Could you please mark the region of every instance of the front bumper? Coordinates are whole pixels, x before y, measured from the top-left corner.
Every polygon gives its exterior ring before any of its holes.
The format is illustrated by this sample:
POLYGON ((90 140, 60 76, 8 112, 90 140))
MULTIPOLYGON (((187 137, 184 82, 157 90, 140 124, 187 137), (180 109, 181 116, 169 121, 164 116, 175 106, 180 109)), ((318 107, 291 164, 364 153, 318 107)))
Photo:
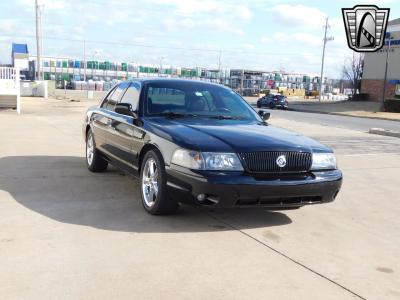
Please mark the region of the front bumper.
POLYGON ((274 107, 279 108, 288 108, 288 104, 287 103, 283 103, 279 102, 278 103, 274 103, 274 107))
POLYGON ((218 207, 249 206, 260 206, 269 208, 298 207, 309 204, 316 204, 330 202, 334 200, 341 187, 342 181, 342 173, 338 170, 311 173, 300 176, 286 176, 257 178, 251 175, 240 172, 231 173, 213 172, 202 172, 196 173, 181 167, 167 168, 167 185, 170 191, 180 202, 196 202, 200 204, 212 205, 218 207), (207 198, 203 201, 198 201, 197 195, 204 194, 207 198))

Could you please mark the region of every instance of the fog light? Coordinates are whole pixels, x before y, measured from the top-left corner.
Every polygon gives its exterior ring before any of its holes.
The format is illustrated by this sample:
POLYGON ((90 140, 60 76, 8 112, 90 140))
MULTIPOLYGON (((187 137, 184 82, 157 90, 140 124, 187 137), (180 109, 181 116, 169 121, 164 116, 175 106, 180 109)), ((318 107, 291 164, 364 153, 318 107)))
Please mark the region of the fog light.
POLYGON ((200 194, 197 196, 197 200, 201 202, 205 200, 206 199, 206 195, 204 194, 200 194))

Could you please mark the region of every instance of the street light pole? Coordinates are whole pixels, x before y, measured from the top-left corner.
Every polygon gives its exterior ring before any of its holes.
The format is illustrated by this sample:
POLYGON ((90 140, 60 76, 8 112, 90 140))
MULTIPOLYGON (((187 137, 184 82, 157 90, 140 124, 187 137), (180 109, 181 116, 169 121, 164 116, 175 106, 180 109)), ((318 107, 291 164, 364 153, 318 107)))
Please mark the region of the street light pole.
POLYGON ((35 0, 35 4, 36 24, 36 37, 37 57, 37 77, 36 77, 39 81, 41 78, 41 51, 40 32, 40 14, 40 8, 38 2, 38 0, 35 0))
POLYGON ((385 111, 385 103, 384 105, 385 100, 386 88, 387 74, 389 57, 391 46, 391 39, 392 39, 389 34, 388 39, 388 47, 386 55, 385 69, 383 85, 383 89, 381 107, 381 111, 385 111))
POLYGON ((327 30, 329 27, 328 21, 328 17, 327 16, 326 21, 324 34, 323 45, 322 59, 321 70, 320 82, 319 91, 319 102, 321 102, 322 96, 323 77, 324 65, 325 53, 326 43, 329 41, 331 41, 335 38, 331 37, 327 37, 327 30))

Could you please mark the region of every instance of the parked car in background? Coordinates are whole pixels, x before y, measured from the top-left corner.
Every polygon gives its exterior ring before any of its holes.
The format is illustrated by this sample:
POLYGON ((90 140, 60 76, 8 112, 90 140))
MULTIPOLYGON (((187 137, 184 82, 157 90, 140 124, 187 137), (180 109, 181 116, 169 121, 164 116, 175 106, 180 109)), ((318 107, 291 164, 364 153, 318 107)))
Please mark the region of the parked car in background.
POLYGON ((342 172, 337 169, 335 157, 331 149, 311 139, 292 132, 270 126, 266 121, 270 114, 261 110, 258 114, 242 97, 230 89, 220 85, 196 81, 172 79, 136 79, 122 82, 111 89, 99 105, 88 109, 83 126, 83 135, 86 142, 86 165, 91 172, 105 171, 109 163, 140 179, 140 192, 144 209, 151 214, 165 214, 174 212, 180 203, 185 202, 218 207, 232 207, 255 206, 273 209, 294 209, 304 205, 330 202, 334 200, 342 185, 342 172))
POLYGON ((275 108, 286 109, 288 108, 288 104, 287 97, 284 96, 279 94, 270 94, 258 99, 257 103, 257 107, 259 108, 266 107, 273 109, 275 108))

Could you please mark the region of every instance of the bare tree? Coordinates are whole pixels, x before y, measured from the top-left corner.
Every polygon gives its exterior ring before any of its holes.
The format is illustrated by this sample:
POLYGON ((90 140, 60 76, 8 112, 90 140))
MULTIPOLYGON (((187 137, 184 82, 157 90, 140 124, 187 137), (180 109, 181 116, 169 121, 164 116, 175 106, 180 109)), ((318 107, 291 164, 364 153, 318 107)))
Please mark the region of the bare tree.
POLYGON ((354 52, 351 58, 346 59, 344 65, 343 64, 342 75, 343 79, 349 81, 352 91, 352 95, 354 96, 357 92, 357 90, 360 90, 361 84, 361 79, 363 71, 364 63, 364 55, 360 53, 356 53, 354 52))

